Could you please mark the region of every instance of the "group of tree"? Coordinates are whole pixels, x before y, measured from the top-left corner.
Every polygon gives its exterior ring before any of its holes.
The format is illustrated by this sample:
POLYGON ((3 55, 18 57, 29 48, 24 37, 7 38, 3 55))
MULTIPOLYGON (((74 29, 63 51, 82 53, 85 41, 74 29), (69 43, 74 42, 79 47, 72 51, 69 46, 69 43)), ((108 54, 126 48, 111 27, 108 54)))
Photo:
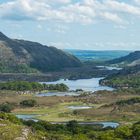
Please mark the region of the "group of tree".
MULTIPOLYGON (((0 112, 11 113, 11 111, 17 106, 15 104, 7 102, 0 104, 0 112)), ((29 100, 24 100, 19 103, 19 106, 22 107, 33 107, 37 105, 37 101, 33 99, 27 99, 29 100)))
POLYGON ((69 88, 64 84, 63 83, 59 84, 54 84, 56 85, 50 84, 45 84, 45 83, 43 84, 36 82, 18 81, 13 81, 15 82, 8 82, 0 83, 0 90, 7 90, 22 91, 35 91, 50 90, 54 90, 63 91, 67 91, 69 88))
MULTIPOLYGON (((48 122, 44 121, 41 121, 35 122, 31 120, 25 121, 17 119, 15 116, 5 113, 0 113, 0 119, 3 120, 9 121, 12 123, 20 125, 25 127, 26 125, 26 128, 29 127, 31 132, 29 137, 33 140, 57 140, 139 140, 140 138, 140 122, 138 122, 132 125, 122 125, 116 128, 110 128, 112 127, 104 128, 101 126, 87 125, 79 125, 77 121, 71 121, 65 124, 52 124, 48 122)), ((10 133, 10 126, 8 132, 10 133)))
POLYGON ((28 99, 30 100, 24 100, 20 102, 20 105, 24 107, 35 107, 33 106, 37 105, 37 101, 32 99, 28 99))
POLYGON ((116 102, 116 105, 120 105, 123 106, 128 105, 132 105, 138 103, 140 103, 140 97, 136 97, 134 98, 133 98, 125 100, 121 100, 116 102))
POLYGON ((10 103, 7 102, 5 103, 0 104, 0 112, 4 112, 9 113, 14 109, 14 105, 10 103))

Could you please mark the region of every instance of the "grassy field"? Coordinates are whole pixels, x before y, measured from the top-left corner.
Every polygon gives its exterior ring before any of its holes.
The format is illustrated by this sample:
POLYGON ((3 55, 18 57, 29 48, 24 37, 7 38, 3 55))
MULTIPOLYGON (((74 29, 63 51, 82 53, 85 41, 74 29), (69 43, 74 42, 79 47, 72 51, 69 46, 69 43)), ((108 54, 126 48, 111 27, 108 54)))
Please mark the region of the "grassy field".
POLYGON ((16 138, 21 136, 22 135, 22 131, 24 128, 24 127, 20 125, 14 124, 8 121, 0 120, 0 139, 5 140, 14 140, 16 138))
POLYGON ((2 93, 0 94, 1 98, 0 99, 0 103, 8 102, 13 103, 17 106, 15 108, 12 112, 12 113, 17 114, 38 114, 41 116, 36 116, 37 119, 55 122, 63 122, 71 120, 86 121, 116 121, 122 123, 130 123, 135 122, 140 120, 140 112, 139 107, 140 109, 140 104, 128 105, 122 107, 120 106, 116 106, 115 104, 117 101, 130 99, 135 97, 139 97, 139 94, 123 93, 124 94, 120 93, 105 92, 98 92, 92 95, 77 97, 69 97, 71 96, 59 97, 54 96, 52 97, 37 97, 33 95, 15 95, 17 94, 12 92, 12 93, 6 91, 5 90, 6 94, 2 93), (37 101, 37 106, 28 108, 24 108, 19 105, 20 101, 22 101, 26 99, 33 99, 37 101), (69 109, 68 106, 93 106, 90 109, 74 110, 69 109))

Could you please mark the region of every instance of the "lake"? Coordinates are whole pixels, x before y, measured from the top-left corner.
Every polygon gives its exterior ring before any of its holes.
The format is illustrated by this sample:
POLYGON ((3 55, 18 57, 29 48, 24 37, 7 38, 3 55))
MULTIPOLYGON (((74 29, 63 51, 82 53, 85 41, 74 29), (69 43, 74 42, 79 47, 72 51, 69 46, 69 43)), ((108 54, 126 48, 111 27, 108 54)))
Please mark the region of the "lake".
POLYGON ((98 78, 84 79, 74 80, 70 80, 66 79, 68 80, 61 79, 57 81, 51 82, 43 82, 41 83, 50 84, 58 84, 62 83, 66 84, 69 88, 71 90, 81 89, 85 91, 91 91, 93 92, 101 90, 106 90, 110 91, 114 90, 113 88, 106 86, 101 86, 99 83, 100 80, 104 78, 102 77, 103 78, 98 78))
POLYGON ((18 114, 14 116, 18 117, 16 118, 22 119, 27 121, 28 120, 32 120, 36 122, 39 120, 35 119, 35 117, 40 116, 42 115, 37 115, 33 114, 35 115, 29 114, 18 114))
POLYGON ((90 106, 68 106, 69 109, 74 110, 85 109, 89 109, 93 107, 90 106))

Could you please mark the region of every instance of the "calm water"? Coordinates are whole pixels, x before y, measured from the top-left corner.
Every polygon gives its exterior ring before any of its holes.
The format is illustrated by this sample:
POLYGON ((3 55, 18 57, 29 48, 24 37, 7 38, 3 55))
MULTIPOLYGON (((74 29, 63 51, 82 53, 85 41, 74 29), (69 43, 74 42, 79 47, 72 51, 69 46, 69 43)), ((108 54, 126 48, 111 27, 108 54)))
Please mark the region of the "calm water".
MULTIPOLYGON (((85 125, 91 125, 102 124, 104 128, 106 127, 110 127, 115 128, 120 125, 118 124, 120 123, 108 122, 82 122, 78 124, 85 125)), ((25 120, 32 120, 36 122, 38 121, 38 120, 34 118, 41 115, 29 115, 23 114, 25 115, 16 115, 17 118, 25 120)), ((65 124, 67 123, 56 122, 54 123, 51 124, 65 124)))
POLYGON ((68 106, 69 109, 74 110, 85 109, 89 109, 93 107, 88 106, 68 106))
POLYGON ((58 84, 62 83, 66 84, 69 88, 71 90, 81 89, 85 91, 92 91, 92 92, 101 90, 105 90, 112 91, 113 89, 113 88, 106 86, 101 86, 99 83, 100 80, 104 78, 90 78, 92 79, 87 79, 71 80, 66 80, 62 79, 57 81, 51 82, 44 82, 42 83, 51 84, 58 84))
POLYGON ((41 115, 36 115, 24 114, 19 114, 15 116, 17 117, 17 118, 25 120, 32 120, 36 122, 38 121, 38 120, 34 118, 41 115))
POLYGON ((97 66, 98 68, 110 70, 121 70, 122 68, 115 67, 105 66, 97 66))

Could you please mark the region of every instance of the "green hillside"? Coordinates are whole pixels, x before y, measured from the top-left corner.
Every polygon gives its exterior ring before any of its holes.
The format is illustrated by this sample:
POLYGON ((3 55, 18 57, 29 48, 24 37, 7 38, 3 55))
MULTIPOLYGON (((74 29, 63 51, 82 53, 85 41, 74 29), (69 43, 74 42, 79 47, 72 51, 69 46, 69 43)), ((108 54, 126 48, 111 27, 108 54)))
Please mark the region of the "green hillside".
POLYGON ((62 69, 65 68, 73 67, 77 67, 81 66, 81 62, 77 58, 54 47, 50 47, 34 42, 22 40, 11 39, 6 36, 2 33, 0 31, 0 72, 3 73, 35 73, 39 71, 40 72, 57 71, 62 69))
POLYGON ((140 88, 140 65, 135 65, 137 66, 126 67, 118 72, 119 73, 113 74, 110 76, 109 76, 99 82, 103 85, 106 85, 111 86, 117 88, 140 88))
POLYGON ((136 51, 131 53, 130 54, 123 57, 122 57, 108 61, 107 63, 110 64, 114 64, 115 66, 115 64, 123 66, 134 66, 140 64, 140 51, 136 51))

